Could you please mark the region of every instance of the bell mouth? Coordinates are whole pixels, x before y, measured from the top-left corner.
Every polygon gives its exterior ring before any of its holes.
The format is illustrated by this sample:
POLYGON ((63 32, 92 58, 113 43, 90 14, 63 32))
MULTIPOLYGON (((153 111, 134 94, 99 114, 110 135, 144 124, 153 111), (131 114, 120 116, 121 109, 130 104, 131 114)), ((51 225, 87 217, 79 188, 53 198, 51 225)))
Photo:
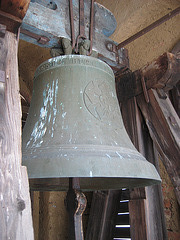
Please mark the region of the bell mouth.
POLYGON ((39 191, 44 189, 49 190, 58 190, 64 191, 68 190, 69 184, 69 178, 77 177, 80 178, 80 186, 81 190, 100 190, 115 189, 141 187, 159 183, 161 180, 153 164, 149 163, 136 149, 132 149, 116 146, 76 146, 76 148, 68 146, 61 146, 58 152, 51 148, 48 152, 47 149, 39 148, 37 154, 31 154, 32 149, 27 149, 23 153, 24 162, 27 167, 30 180, 30 186, 33 190, 37 190, 39 191), (29 157, 33 155, 31 159, 29 157))
MULTIPOLYGON (((110 177, 95 177, 91 178, 87 177, 83 177, 79 178, 80 182, 80 188, 82 191, 109 190, 116 190, 124 188, 128 188, 143 187, 162 183, 160 179, 132 178, 110 177)), ((67 178, 38 178, 34 179, 29 179, 30 183, 30 186, 31 190, 36 191, 68 191, 69 187, 69 179, 67 178)))

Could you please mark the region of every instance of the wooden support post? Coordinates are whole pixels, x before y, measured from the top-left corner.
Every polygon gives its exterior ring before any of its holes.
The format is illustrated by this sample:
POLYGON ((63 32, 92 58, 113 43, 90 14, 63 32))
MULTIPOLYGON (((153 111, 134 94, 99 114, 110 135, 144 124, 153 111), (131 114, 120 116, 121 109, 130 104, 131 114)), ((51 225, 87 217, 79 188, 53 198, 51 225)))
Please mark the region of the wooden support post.
POLYGON ((130 227, 131 239, 134 240, 138 240, 140 239, 147 240, 146 231, 146 223, 145 219, 144 202, 146 200, 141 199, 138 199, 134 200, 130 200, 129 204, 130 222, 130 227))
POLYGON ((29 189, 27 173, 26 168, 21 166, 21 113, 18 76, 18 67, 17 54, 18 42, 17 37, 14 33, 1 31, 0 38, 0 65, 1 77, 0 82, 1 86, 0 103, 0 239, 4 240, 7 239, 20 240, 18 239, 26 240, 24 239, 34 240, 33 233, 29 189))
MULTIPOLYGON (((153 186, 149 187, 146 187, 146 197, 143 189, 139 189, 131 190, 130 195, 129 210, 130 214, 131 236, 131 240, 148 239, 158 240, 161 239, 167 239, 167 236, 165 224, 163 205, 161 188, 158 186, 153 186)), ((122 114, 124 121, 125 126, 131 138, 137 149, 152 163, 157 167, 157 162, 153 162, 156 157, 154 154, 153 144, 146 126, 144 121, 137 106, 136 99, 132 98, 122 104, 122 114)))
POLYGON ((162 98, 158 95, 156 91, 151 89, 148 93, 150 101, 149 104, 145 103, 143 96, 138 96, 137 101, 140 108, 146 120, 146 123, 152 138, 155 143, 158 150, 162 157, 163 162, 170 177, 174 186, 177 199, 180 205, 180 193, 179 189, 180 175, 180 121, 169 99, 165 94, 166 98, 162 98))
MULTIPOLYGON (((143 187, 142 189, 137 188, 139 189, 134 189, 130 191, 130 195, 131 201, 130 199, 129 203, 130 225, 131 237, 132 240, 136 240, 141 239, 146 240, 147 238, 146 228, 145 221, 145 207, 144 200, 145 196, 143 187)), ((132 141, 136 147, 141 153, 144 152, 144 147, 141 129, 141 124, 137 107, 135 99, 132 98, 122 104, 122 115, 126 129, 132 141)))

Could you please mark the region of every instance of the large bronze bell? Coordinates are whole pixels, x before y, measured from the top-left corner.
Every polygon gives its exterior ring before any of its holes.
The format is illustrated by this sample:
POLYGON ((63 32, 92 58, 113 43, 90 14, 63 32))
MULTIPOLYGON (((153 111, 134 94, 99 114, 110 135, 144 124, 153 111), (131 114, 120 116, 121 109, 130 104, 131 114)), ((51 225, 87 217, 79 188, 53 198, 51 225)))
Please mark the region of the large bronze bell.
POLYGON ((135 148, 131 142, 125 130, 122 119, 116 95, 114 74, 109 66, 100 60, 91 57, 75 55, 69 55, 65 56, 61 56, 50 59, 39 66, 35 74, 33 95, 28 118, 23 131, 23 164, 27 166, 31 187, 32 189, 41 190, 67 190, 69 186, 68 178, 75 177, 80 177, 80 186, 82 190, 115 189, 152 185, 161 182, 160 178, 154 166, 145 159, 135 148))

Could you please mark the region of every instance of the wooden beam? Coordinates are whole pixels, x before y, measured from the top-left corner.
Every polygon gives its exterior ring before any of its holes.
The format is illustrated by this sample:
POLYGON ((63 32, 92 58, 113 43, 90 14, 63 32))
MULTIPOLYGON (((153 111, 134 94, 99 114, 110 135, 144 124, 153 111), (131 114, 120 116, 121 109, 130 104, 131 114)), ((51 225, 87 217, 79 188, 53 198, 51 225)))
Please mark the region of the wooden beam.
MULTIPOLYGON (((21 114, 19 90, 18 69, 17 51, 18 47, 18 37, 16 34, 21 23, 21 19, 17 17, 15 9, 13 10, 12 14, 6 12, 5 5, 10 3, 10 1, 1 0, 0 21, 0 167, 1 171, 0 178, 0 187, 1 191, 0 204, 0 213, 1 217, 0 224, 0 239, 27 239, 32 240, 34 239, 31 213, 31 208, 28 179, 26 167, 21 167, 21 114), (2 23, 6 24, 3 27, 2 23), (10 32, 5 30, 10 30, 10 32)), ((11 1, 11 3, 16 3, 19 1, 11 1)))
POLYGON ((169 97, 177 114, 180 118, 180 83, 179 83, 170 91, 169 92, 169 97))
POLYGON ((162 89, 165 91, 168 91, 174 87, 180 79, 179 75, 180 71, 180 58, 177 56, 171 53, 165 53, 159 57, 155 60, 148 64, 142 68, 134 72, 128 71, 123 73, 120 71, 116 73, 116 86, 118 98, 120 102, 122 102, 130 98, 138 95, 142 93, 143 89, 141 81, 141 80, 143 76, 146 86, 147 89, 153 88, 162 89))
POLYGON ((4 95, 5 79, 6 62, 7 56, 7 46, 5 40, 6 30, 6 26, 5 26, 1 24, 0 25, 0 89, 1 95, 4 95))
MULTIPOLYGON (((145 188, 145 192, 143 188, 137 188, 130 191, 130 195, 129 210, 130 214, 131 236, 131 240, 142 239, 151 239, 156 240, 163 239, 167 239, 163 206, 161 187, 157 186, 151 186, 145 188)), ((129 134, 132 141, 136 147, 146 158, 149 161, 157 167, 158 163, 153 159, 156 159, 154 153, 153 144, 146 126, 138 107, 135 98, 133 98, 121 104, 122 110, 122 114, 125 126, 129 134)))
POLYGON ((130 200, 129 204, 130 220, 130 225, 131 239, 134 240, 141 239, 145 240, 147 239, 146 232, 146 223, 145 218, 144 205, 144 201, 146 200, 140 199, 138 200, 130 200))
POLYGON ((11 15, 19 18, 19 19, 23 19, 24 18, 29 6, 30 0, 1 0, 0 9, 5 12, 11 14, 11 15))
POLYGON ((156 145, 158 150, 162 157, 163 162, 170 177, 174 186, 177 199, 180 205, 180 193, 179 189, 180 175, 180 121, 168 97, 166 95, 166 99, 159 97, 155 90, 150 89, 148 92, 150 102, 146 103, 143 96, 141 95, 137 97, 137 101, 140 108, 143 114, 151 136, 156 145))
MULTIPOLYGON (((136 188, 138 189, 133 189, 130 191, 130 195, 132 198, 129 203, 130 223, 131 229, 130 227, 131 233, 131 239, 134 240, 138 239, 142 239, 146 240, 147 238, 145 223, 145 212, 144 199, 145 197, 144 192, 144 188, 136 188), (143 194, 143 198, 139 197, 143 194)), ((135 99, 132 98, 121 105, 122 109, 122 115, 126 129, 132 141, 138 150, 144 151, 144 148, 142 149, 140 148, 144 147, 141 135, 142 135, 141 131, 138 128, 139 124, 140 124, 137 107, 135 99)))
MULTIPOLYGON (((7 53, 7 60, 4 59, 5 73, 4 82, 0 81, 1 85, 0 104, 0 191, 1 189, 0 198, 0 239, 15 239, 13 240, 26 239, 33 240, 33 231, 31 213, 28 178, 26 168, 21 166, 21 112, 19 91, 18 70, 17 50, 18 46, 18 42, 17 37, 13 33, 6 31, 4 37, 0 38, 1 46, 0 51, 2 54, 7 53)), ((2 65, 2 59, 1 61, 1 67, 2 65)))
POLYGON ((19 28, 26 13, 30 2, 30 0, 1 0, 0 7, 0 24, 1 24, 5 25, 8 31, 15 33, 17 33, 18 28, 19 28))
MULTIPOLYGON (((146 199, 145 202, 145 211, 146 223, 147 239, 159 240, 160 239, 166 240, 168 239, 165 218, 164 209, 164 205, 161 185, 156 185, 152 186, 149 186, 145 188, 146 199)), ((142 129, 141 129, 143 136, 144 153, 143 154, 149 162, 151 162, 156 168, 159 173, 159 160, 156 148, 148 130, 148 129, 144 119, 142 126, 141 124, 142 129)))
POLYGON ((17 17, 5 12, 0 10, 0 24, 1 24, 5 25, 8 31, 15 33, 17 33, 17 31, 20 26, 22 22, 22 20, 17 17))

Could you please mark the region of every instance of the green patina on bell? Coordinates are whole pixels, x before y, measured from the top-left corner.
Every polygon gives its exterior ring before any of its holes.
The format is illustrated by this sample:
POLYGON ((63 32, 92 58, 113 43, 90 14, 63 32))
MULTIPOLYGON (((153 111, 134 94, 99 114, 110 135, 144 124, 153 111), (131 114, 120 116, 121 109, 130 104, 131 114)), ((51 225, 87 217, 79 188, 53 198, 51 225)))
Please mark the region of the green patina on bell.
POLYGON ((109 66, 100 60, 91 57, 75 55, 66 55, 57 57, 50 59, 39 66, 35 73, 33 94, 29 113, 23 133, 23 165, 27 165, 31 188, 35 190, 67 190, 69 186, 68 178, 75 177, 80 177, 80 186, 82 190, 94 190, 117 189, 151 185, 159 183, 161 180, 154 166, 145 159, 135 148, 131 142, 125 130, 122 119, 116 95, 114 74, 109 66))

